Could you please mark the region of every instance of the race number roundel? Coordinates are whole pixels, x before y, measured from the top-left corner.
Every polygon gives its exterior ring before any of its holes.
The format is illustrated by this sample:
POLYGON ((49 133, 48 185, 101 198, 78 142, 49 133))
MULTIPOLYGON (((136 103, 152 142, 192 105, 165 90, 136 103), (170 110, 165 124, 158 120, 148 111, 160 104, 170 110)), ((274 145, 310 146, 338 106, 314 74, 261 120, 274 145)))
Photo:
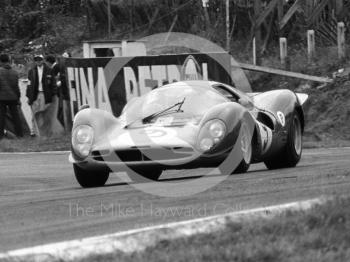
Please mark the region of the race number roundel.
POLYGON ((280 123, 284 128, 285 125, 285 115, 280 111, 278 111, 277 114, 278 119, 280 123))

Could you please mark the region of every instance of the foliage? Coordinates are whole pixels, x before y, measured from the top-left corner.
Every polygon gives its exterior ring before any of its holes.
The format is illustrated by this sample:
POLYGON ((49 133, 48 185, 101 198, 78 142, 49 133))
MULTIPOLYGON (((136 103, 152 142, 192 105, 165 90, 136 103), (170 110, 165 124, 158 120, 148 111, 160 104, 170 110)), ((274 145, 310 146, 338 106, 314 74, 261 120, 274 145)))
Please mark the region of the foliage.
MULTIPOLYGON (((169 31, 192 33, 206 38, 220 45, 225 46, 226 36, 226 9, 224 0, 209 0, 207 9, 203 8, 201 0, 111 0, 111 21, 113 38, 134 38, 140 36, 169 31)), ((44 35, 51 39, 56 39, 53 44, 55 48, 59 46, 64 47, 64 43, 54 43, 63 38, 60 33, 66 30, 56 30, 59 26, 51 22, 57 18, 68 18, 69 22, 73 17, 79 24, 75 33, 77 41, 82 38, 103 38, 107 36, 108 26, 108 15, 107 0, 6 0, 0 2, 0 38, 5 39, 18 39, 28 42, 34 39, 40 38, 44 35)), ((262 52, 266 53, 271 48, 270 43, 277 42, 280 36, 288 37, 288 45, 305 42, 305 34, 307 27, 307 15, 300 10, 294 14, 281 32, 279 28, 279 23, 277 19, 277 10, 273 10, 261 27, 263 44, 262 52)), ((236 41, 243 42, 246 47, 251 47, 254 30, 254 22, 255 16, 252 1, 230 0, 230 37, 236 41)), ((350 25, 350 0, 344 0, 344 7, 338 18, 350 25)), ((294 1, 288 1, 284 7, 284 14, 293 5, 294 1)), ((271 0, 262 0, 262 8, 266 8, 271 0)), ((62 26, 69 28, 71 24, 63 22, 62 26)))
MULTIPOLYGON (((81 19, 86 14, 87 2, 89 1, 81 0, 12 0, 10 1, 1 1, 0 6, 0 35, 2 39, 13 39, 24 40, 28 42, 33 39, 41 38, 45 41, 49 40, 49 43, 44 42, 40 45, 51 44, 54 48, 61 46, 63 48, 67 46, 62 41, 62 35, 57 34, 57 24, 54 23, 57 17, 66 18, 67 22, 72 17, 76 17, 76 28, 85 33, 85 28, 81 28, 81 19)), ((69 31, 71 24, 66 24, 62 20, 64 26, 68 28, 69 31)), ((6 49, 7 46, 1 46, 1 49, 6 49)), ((28 50, 24 46, 22 50, 28 50)), ((81 34, 76 34, 80 37, 81 37, 81 34)), ((74 31, 73 35, 77 33, 74 31)))

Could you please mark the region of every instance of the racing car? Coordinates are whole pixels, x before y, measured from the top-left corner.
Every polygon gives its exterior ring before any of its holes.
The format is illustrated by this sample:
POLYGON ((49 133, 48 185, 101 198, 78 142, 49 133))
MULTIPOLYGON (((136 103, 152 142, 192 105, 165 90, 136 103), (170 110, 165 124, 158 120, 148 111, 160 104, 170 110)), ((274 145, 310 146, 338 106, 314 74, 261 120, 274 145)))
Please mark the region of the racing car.
POLYGON ((164 170, 173 169, 186 169, 202 167, 214 167, 227 174, 246 173, 252 163, 264 162, 268 169, 295 167, 302 156, 302 136, 305 124, 303 106, 308 97, 306 94, 296 93, 285 89, 256 93, 245 93, 230 85, 211 81, 195 80, 171 83, 155 89, 139 97, 131 99, 125 106, 120 116, 116 117, 111 113, 84 105, 74 118, 72 134, 71 152, 69 159, 72 164, 77 181, 83 187, 96 187, 105 185, 110 173, 122 171, 151 180, 158 180, 164 170))

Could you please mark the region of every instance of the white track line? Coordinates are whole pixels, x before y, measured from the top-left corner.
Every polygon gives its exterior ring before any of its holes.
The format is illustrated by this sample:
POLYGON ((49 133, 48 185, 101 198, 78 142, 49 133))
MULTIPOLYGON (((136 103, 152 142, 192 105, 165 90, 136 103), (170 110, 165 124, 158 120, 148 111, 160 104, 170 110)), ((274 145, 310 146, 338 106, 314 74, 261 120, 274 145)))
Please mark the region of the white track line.
POLYGON ((224 228, 227 223, 234 221, 243 221, 253 218, 269 218, 282 213, 287 210, 306 210, 317 204, 325 203, 326 199, 312 199, 309 200, 247 210, 186 221, 178 222, 132 230, 117 233, 62 242, 22 249, 15 250, 0 254, 0 260, 7 261, 23 261, 27 262, 48 261, 73 261, 95 255, 102 255, 113 254, 119 252, 129 253, 143 250, 147 247, 155 245, 158 242, 165 239, 172 239, 189 236, 200 233, 209 233, 224 228))

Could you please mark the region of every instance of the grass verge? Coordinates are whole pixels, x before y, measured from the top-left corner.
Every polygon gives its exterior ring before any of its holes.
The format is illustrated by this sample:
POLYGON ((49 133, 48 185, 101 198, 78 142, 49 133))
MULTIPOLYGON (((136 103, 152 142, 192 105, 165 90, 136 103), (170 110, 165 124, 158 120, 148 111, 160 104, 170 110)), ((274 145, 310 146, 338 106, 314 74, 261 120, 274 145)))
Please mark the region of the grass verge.
POLYGON ((67 134, 63 136, 49 137, 50 138, 44 137, 26 137, 19 139, 9 139, 3 138, 5 139, 0 140, 0 152, 30 152, 53 151, 63 151, 70 150, 70 135, 67 134))
POLYGON ((350 198, 338 198, 322 205, 318 205, 307 211, 289 211, 271 219, 249 220, 242 222, 231 223, 223 230, 208 234, 202 234, 170 241, 161 241, 156 246, 150 247, 143 251, 130 254, 120 254, 108 256, 97 256, 78 261, 83 262, 97 261, 101 262, 114 261, 240 261, 244 262, 263 261, 291 261, 295 262, 308 261, 350 261, 350 198))

